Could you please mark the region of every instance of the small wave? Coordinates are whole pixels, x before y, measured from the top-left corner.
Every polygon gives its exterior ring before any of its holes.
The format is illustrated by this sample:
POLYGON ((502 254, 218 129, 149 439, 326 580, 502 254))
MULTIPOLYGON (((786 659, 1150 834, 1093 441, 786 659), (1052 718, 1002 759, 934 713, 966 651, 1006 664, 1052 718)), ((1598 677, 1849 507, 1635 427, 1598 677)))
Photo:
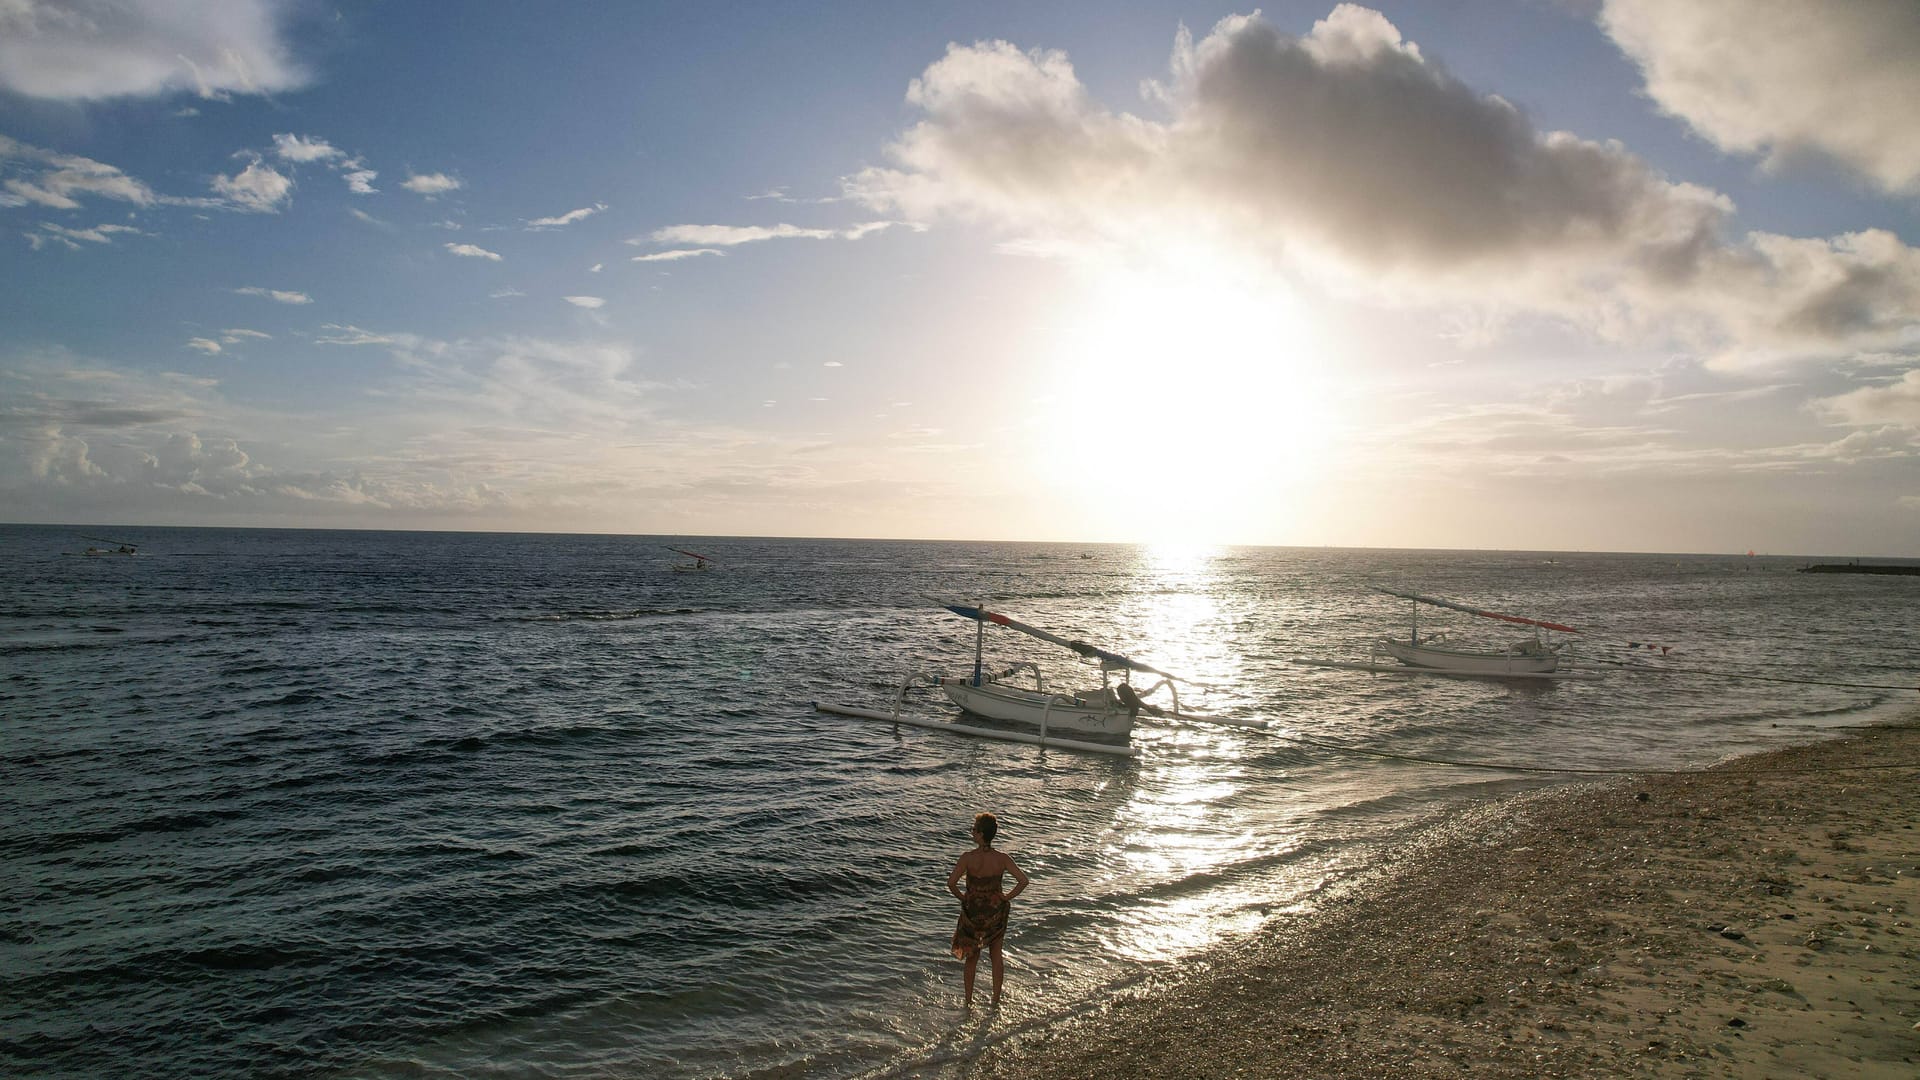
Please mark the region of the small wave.
POLYGON ((319 884, 366 875, 368 871, 358 866, 327 866, 308 869, 292 876, 290 880, 304 884, 319 884))
POLYGON ((622 621, 703 614, 704 610, 688 607, 664 609, 642 609, 603 611, 573 611, 511 617, 510 621, 533 622, 622 621))
POLYGON ((178 957, 178 963, 218 971, 265 970, 288 965, 309 963, 321 958, 312 952, 304 949, 289 949, 264 945, 234 945, 202 949, 184 953, 178 957))
POLYGON ((28 642, 0 646, 0 655, 15 655, 45 653, 58 653, 89 650, 95 650, 115 647, 115 643, 96 640, 76 640, 74 641, 40 642, 28 642))
POLYGON ((269 708, 275 708, 314 703, 322 700, 322 695, 308 690, 295 690, 277 699, 261 703, 260 707, 269 708))
MULTIPOLYGON (((494 747, 531 746, 536 747, 551 747, 577 743, 586 743, 626 734, 620 729, 590 724, 570 725, 495 732, 485 735, 470 735, 459 738, 427 743, 428 747, 467 753, 474 753, 494 747)), ((450 709, 447 715, 457 715, 450 709)))
POLYGON ((104 828, 45 833, 27 838, 0 850, 20 854, 56 854, 91 845, 115 842, 139 835, 184 832, 211 827, 246 815, 244 810, 208 810, 161 814, 104 828))

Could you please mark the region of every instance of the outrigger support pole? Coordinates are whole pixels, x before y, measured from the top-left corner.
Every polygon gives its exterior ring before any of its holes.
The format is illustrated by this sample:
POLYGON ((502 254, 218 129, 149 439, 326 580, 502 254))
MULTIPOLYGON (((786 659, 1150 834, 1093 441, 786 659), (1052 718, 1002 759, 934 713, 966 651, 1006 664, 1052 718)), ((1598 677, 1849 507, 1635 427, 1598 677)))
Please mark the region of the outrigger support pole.
MULTIPOLYGON (((982 664, 985 618, 976 618, 976 649, 974 671, 970 685, 977 688, 983 685, 983 668, 982 664)), ((984 604, 976 602, 976 610, 984 610, 984 604)))

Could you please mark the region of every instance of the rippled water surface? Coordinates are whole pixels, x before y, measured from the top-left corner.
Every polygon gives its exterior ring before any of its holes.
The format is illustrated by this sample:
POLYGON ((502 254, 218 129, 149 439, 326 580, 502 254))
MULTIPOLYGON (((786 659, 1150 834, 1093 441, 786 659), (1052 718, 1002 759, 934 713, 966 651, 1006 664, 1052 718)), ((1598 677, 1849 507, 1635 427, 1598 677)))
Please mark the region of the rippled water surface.
MULTIPOLYGON (((1795 575, 1793 558, 766 540, 682 540, 718 560, 709 573, 673 573, 678 556, 660 538, 117 528, 139 556, 86 558, 78 529, 0 526, 0 863, 0 1073, 11 1075, 647 1076, 850 1075, 911 1071, 964 1050, 944 879, 978 809, 1001 814, 1004 846, 1035 876, 1013 917, 1006 1027, 1037 1022, 1312 897, 1387 841, 1467 800, 1554 776, 1431 765, 1331 751, 1326 742, 1444 760, 1588 768, 1685 768, 1866 718, 1913 701, 1913 692, 1811 683, 1915 684, 1920 578, 1795 575), (927 598, 980 599, 1033 623, 1135 655, 1192 680, 1188 708, 1274 722, 1274 731, 1141 723, 1139 760, 1046 751, 813 712, 814 701, 884 708, 905 675, 968 669, 974 629, 927 598), (1409 605, 1369 591, 1381 582, 1579 625, 1586 657, 1622 660, 1627 642, 1664 644, 1677 674, 1618 672, 1598 681, 1531 684, 1376 676, 1296 665, 1294 658, 1360 659, 1377 632, 1402 629, 1409 605)), ((995 629, 992 659, 1041 661, 1055 683, 1098 681, 1064 652, 995 629)), ((922 692, 907 706, 928 716, 950 711, 922 692)))

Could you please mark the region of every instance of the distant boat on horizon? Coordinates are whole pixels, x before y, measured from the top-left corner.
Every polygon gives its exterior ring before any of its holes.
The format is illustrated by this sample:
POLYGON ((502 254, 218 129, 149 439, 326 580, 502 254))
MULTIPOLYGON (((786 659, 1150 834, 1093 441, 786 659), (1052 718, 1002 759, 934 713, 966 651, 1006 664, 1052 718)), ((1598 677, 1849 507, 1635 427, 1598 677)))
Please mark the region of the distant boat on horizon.
POLYGON ((102 548, 90 546, 78 554, 88 557, 111 556, 132 556, 138 554, 137 547, 134 543, 84 535, 82 539, 115 546, 108 548, 102 548))

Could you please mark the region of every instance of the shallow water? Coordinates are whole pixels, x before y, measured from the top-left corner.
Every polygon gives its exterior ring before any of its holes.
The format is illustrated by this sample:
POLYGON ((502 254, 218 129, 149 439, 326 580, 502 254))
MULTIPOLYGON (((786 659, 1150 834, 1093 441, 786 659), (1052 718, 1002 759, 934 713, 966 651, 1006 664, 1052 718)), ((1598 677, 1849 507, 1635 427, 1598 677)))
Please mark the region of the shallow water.
MULTIPOLYGON (((1909 691, 1748 681, 1728 674, 1914 686, 1920 578, 1795 575, 1796 558, 700 539, 719 567, 685 575, 661 538, 116 528, 137 558, 83 558, 77 529, 0 526, 0 753, 10 793, 0 812, 8 904, 0 919, 0 1067, 14 1075, 711 1076, 797 1071, 826 1077, 904 1070, 955 1051, 959 966, 944 953, 954 911, 941 886, 977 809, 1001 814, 1004 846, 1035 876, 1010 932, 1007 1026, 1036 1022, 1311 898, 1397 836, 1468 800, 1557 778, 1357 756, 1293 738, 1451 760, 1587 768, 1685 768, 1847 724, 1913 700, 1909 691), (1032 749, 812 712, 813 700, 883 708, 906 674, 968 668, 974 630, 927 597, 989 601, 1025 621, 1123 650, 1209 687, 1182 700, 1192 710, 1274 720, 1276 732, 1142 723, 1138 761, 1032 749), (1361 659, 1370 636, 1403 627, 1409 605, 1368 591, 1378 581, 1588 628, 1583 655, 1621 660, 1628 641, 1668 645, 1664 662, 1716 675, 1621 673, 1600 681, 1530 684, 1388 677, 1296 666, 1293 657, 1361 659)), ((995 629, 991 657, 1040 660, 1059 684, 1088 679, 1064 652, 995 629)), ((923 692, 908 705, 931 715, 947 710, 923 692)))

